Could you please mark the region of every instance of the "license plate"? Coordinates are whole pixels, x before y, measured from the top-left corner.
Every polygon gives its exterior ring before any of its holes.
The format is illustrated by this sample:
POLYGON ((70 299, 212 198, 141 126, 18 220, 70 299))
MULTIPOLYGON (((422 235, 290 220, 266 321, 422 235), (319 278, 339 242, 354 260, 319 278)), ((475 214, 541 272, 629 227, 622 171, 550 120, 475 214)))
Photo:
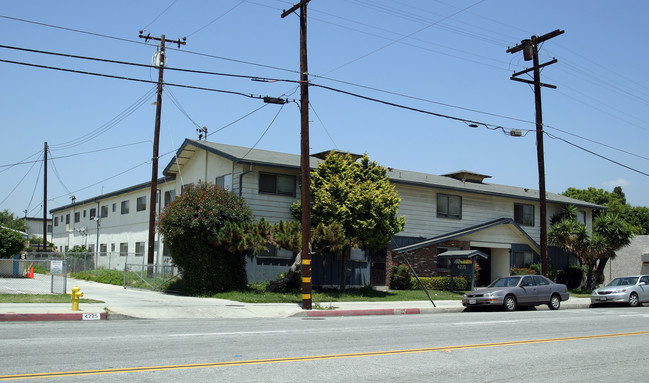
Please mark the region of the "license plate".
POLYGON ((605 297, 601 297, 597 299, 600 301, 605 301, 608 299, 605 297))
POLYGON ((476 299, 469 299, 469 304, 476 304, 476 299))

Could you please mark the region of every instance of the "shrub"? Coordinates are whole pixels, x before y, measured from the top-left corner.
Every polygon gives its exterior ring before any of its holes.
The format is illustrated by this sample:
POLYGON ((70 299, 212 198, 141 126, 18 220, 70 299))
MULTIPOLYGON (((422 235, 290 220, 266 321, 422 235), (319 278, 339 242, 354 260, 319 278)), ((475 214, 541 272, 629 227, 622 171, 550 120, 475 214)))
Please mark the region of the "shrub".
MULTIPOLYGON (((426 289, 448 291, 451 289, 451 277, 419 277, 422 283, 426 289)), ((465 277, 457 276, 453 278, 454 285, 453 288, 454 290, 465 291, 470 289, 470 279, 465 277)))
POLYGON ((166 207, 160 217, 158 225, 164 237, 165 244, 169 246, 173 262, 183 270, 183 287, 187 293, 195 295, 208 295, 219 292, 245 289, 247 285, 247 277, 245 267, 246 260, 243 252, 234 251, 226 247, 216 239, 221 229, 228 225, 234 227, 252 222, 253 216, 244 199, 233 192, 225 190, 213 185, 203 183, 186 189, 183 194, 166 207))
POLYGON ((392 266, 392 274, 390 278, 390 288, 396 290, 409 290, 413 287, 411 274, 410 270, 407 266, 403 265, 397 266, 392 266))
POLYGON ((583 276, 584 270, 579 266, 571 266, 567 269, 558 272, 557 279, 557 283, 562 283, 566 285, 568 289, 574 289, 580 286, 583 276))
POLYGON ((531 275, 540 274, 540 265, 538 270, 533 267, 538 265, 533 265, 529 267, 531 268, 519 268, 515 267, 511 269, 511 275, 531 275))

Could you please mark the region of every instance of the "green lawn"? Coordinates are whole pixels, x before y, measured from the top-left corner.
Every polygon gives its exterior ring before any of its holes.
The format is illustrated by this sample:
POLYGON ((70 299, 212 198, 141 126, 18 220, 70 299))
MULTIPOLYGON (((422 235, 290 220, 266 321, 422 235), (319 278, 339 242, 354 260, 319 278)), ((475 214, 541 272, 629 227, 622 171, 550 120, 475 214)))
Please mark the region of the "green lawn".
MULTIPOLYGON (((421 290, 392 290, 387 292, 377 291, 367 288, 349 291, 343 294, 336 290, 312 290, 312 301, 322 303, 347 301, 402 301, 427 300, 429 299, 425 292, 421 290)), ((225 299, 247 303, 298 303, 302 302, 302 297, 301 292, 297 291, 286 293, 268 293, 264 291, 263 286, 253 286, 245 291, 235 291, 216 294, 211 297, 225 299)), ((446 291, 429 290, 429 294, 433 300, 457 300, 462 298, 462 292, 457 292, 453 293, 446 291)))

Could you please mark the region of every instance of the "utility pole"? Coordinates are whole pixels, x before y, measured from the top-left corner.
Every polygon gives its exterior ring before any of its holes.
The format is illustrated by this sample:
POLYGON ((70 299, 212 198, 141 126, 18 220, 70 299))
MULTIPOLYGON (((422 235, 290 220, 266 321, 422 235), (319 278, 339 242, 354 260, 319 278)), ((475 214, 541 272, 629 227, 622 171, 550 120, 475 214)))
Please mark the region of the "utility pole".
POLYGON ((301 232, 302 236, 301 251, 302 275, 302 308, 306 310, 312 310, 312 275, 310 246, 311 236, 310 175, 309 130, 308 66, 307 53, 307 3, 311 0, 303 0, 286 11, 281 14, 282 19, 300 8, 300 55, 301 121, 301 176, 302 180, 301 187, 301 232))
POLYGON ((541 272, 543 276, 548 276, 547 245, 548 241, 547 234, 547 212, 546 199, 545 176, 544 154, 543 141, 543 128, 541 98, 541 87, 545 87, 556 89, 556 86, 542 83, 540 81, 540 68, 556 63, 556 58, 539 66, 538 51, 538 44, 564 33, 564 31, 559 29, 541 36, 533 36, 529 39, 522 40, 521 43, 512 48, 507 49, 507 53, 514 53, 523 51, 525 61, 533 60, 533 67, 513 74, 510 78, 512 80, 534 85, 536 121, 537 156, 539 180, 540 208, 540 220, 541 272), (518 78, 517 76, 530 72, 533 71, 534 81, 518 78))
MULTIPOLYGON (((140 31, 139 37, 145 39, 145 42, 149 40, 160 41, 160 48, 159 55, 155 56, 154 66, 158 67, 159 72, 157 88, 157 94, 156 111, 154 137, 152 163, 152 174, 150 196, 148 243, 147 263, 151 265, 155 263, 155 258, 154 254, 155 248, 155 226, 157 191, 158 163, 160 124, 163 84, 163 70, 166 62, 165 47, 165 35, 163 34, 160 38, 152 37, 149 35, 143 35, 143 31, 140 31)), ((182 40, 171 41, 179 46, 186 44, 185 39, 182 40)))
POLYGON ((43 252, 47 251, 47 161, 48 145, 46 141, 44 144, 44 187, 43 210, 43 252))

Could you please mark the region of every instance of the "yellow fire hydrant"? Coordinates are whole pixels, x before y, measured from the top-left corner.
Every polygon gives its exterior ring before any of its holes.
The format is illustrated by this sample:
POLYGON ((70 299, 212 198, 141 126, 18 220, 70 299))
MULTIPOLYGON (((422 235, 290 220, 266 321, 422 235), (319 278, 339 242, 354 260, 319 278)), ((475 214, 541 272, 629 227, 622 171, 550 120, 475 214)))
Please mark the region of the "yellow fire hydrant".
POLYGON ((72 289, 71 293, 68 293, 68 295, 71 295, 72 305, 72 311, 79 311, 79 302, 80 298, 84 296, 83 292, 81 292, 79 287, 76 284, 72 289))

